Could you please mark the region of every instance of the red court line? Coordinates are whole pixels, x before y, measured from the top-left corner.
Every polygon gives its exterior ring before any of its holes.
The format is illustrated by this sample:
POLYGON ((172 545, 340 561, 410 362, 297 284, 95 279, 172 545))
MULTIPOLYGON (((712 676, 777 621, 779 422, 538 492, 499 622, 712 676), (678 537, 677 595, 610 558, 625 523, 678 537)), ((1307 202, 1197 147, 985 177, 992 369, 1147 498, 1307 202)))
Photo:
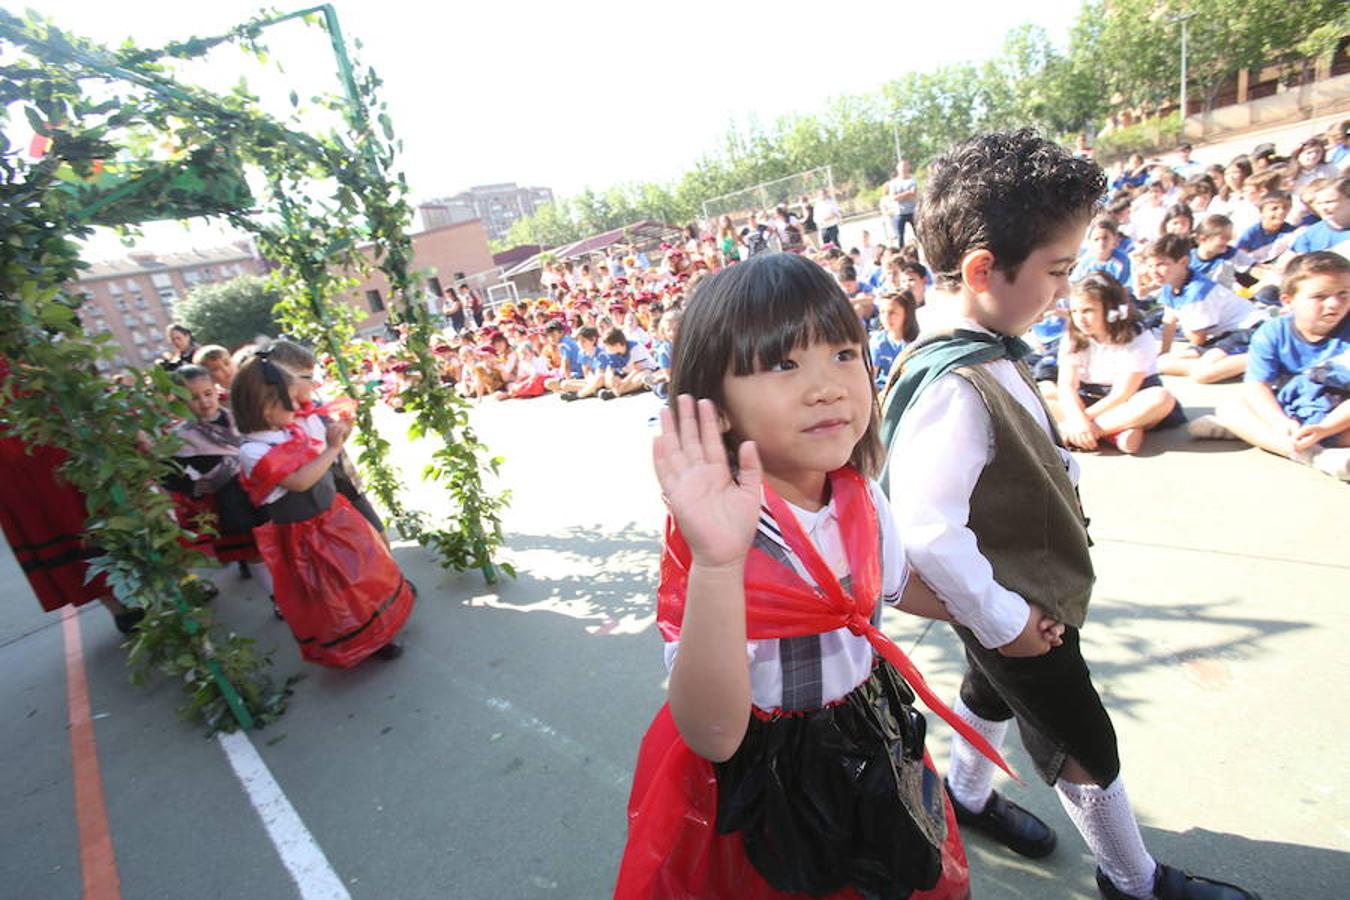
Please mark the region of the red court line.
POLYGON ((120 882, 107 816, 90 708, 78 614, 73 606, 66 605, 62 610, 72 762, 74 778, 74 795, 84 900, 120 900, 120 882))

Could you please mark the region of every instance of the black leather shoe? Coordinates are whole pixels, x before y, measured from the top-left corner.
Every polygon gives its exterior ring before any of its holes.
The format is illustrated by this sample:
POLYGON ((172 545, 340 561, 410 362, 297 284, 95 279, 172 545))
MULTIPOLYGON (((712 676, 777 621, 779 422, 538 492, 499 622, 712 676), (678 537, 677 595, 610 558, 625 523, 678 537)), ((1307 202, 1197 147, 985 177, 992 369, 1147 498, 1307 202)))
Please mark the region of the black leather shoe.
MULTIPOLYGON (((1151 897, 1157 900, 1260 900, 1259 895, 1232 884, 1192 875, 1178 869, 1159 864, 1151 897)), ((1113 884, 1100 867, 1096 872, 1096 879, 1100 894, 1109 900, 1138 900, 1121 891, 1113 884)))
POLYGON ((1052 853, 1057 844, 1057 836, 1049 826, 1033 814, 1008 800, 997 792, 992 792, 983 811, 973 812, 957 801, 948 787, 948 797, 953 806, 956 818, 961 825, 981 832, 1019 854, 1034 859, 1043 858, 1052 853))

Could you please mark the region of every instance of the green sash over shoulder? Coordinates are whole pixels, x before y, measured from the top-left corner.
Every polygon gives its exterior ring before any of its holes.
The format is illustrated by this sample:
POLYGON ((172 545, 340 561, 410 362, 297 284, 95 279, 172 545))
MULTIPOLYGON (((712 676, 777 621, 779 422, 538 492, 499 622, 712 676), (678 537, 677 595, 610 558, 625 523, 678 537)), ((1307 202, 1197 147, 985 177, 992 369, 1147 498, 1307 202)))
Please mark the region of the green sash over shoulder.
POLYGON ((1004 358, 1017 361, 1031 352, 1031 347, 1019 338, 966 329, 957 329, 949 332, 937 333, 916 342, 897 360, 883 396, 882 409, 881 437, 887 453, 880 480, 883 488, 888 488, 890 447, 903 415, 923 391, 938 378, 959 367, 981 364, 1004 358))

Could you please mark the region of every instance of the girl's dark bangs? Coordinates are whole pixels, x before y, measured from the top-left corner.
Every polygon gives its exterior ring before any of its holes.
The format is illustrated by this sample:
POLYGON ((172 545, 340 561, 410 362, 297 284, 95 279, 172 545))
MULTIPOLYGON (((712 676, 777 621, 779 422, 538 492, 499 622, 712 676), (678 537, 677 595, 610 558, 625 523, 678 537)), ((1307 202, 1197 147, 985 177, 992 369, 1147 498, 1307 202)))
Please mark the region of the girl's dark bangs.
POLYGON ((776 365, 797 349, 819 341, 835 344, 867 344, 861 322, 842 291, 825 271, 812 262, 789 255, 772 260, 776 265, 761 266, 764 277, 743 281, 737 297, 727 298, 734 306, 730 314, 731 373, 742 376, 776 365))

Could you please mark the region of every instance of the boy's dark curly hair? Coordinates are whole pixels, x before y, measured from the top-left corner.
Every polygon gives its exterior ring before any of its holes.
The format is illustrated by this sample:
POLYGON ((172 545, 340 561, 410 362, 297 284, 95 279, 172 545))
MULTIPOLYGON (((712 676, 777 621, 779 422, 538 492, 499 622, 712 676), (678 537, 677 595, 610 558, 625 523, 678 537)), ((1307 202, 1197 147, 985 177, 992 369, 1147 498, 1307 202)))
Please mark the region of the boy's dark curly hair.
POLYGON ((961 283, 960 261, 973 250, 988 249, 995 257, 995 266, 1013 281, 1020 266, 1035 249, 1051 240, 1063 227, 1080 222, 1083 226, 1101 202, 1106 184, 1105 174, 1094 162, 1076 157, 1030 128, 1015 131, 984 134, 958 144, 931 164, 917 209, 916 231, 938 288, 953 290, 961 283))

